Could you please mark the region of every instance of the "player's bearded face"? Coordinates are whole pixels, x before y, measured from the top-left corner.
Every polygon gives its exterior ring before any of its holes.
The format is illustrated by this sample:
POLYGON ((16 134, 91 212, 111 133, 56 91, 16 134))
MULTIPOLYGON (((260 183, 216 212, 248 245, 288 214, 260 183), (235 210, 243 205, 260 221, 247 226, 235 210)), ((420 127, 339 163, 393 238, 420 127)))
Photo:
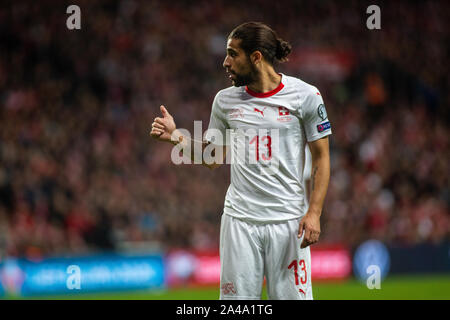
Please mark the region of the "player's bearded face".
POLYGON ((227 44, 227 55, 224 61, 223 65, 226 70, 233 85, 237 87, 251 84, 258 79, 258 71, 251 61, 248 55, 240 48, 240 44, 241 40, 239 39, 229 38, 227 44))
POLYGON ((230 74, 231 72, 233 76, 231 79, 233 85, 237 87, 242 86, 249 85, 255 81, 258 77, 258 72, 257 68, 253 65, 248 57, 246 57, 247 59, 246 63, 244 63, 240 66, 236 66, 236 70, 230 70, 230 74))

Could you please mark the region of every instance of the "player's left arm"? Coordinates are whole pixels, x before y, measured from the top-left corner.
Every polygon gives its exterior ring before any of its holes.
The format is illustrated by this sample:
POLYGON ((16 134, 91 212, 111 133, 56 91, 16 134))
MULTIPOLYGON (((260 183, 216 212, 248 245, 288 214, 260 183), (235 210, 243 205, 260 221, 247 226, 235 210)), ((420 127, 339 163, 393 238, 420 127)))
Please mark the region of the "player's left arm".
POLYGON ((298 237, 301 238, 303 231, 305 233, 301 247, 301 249, 318 242, 321 230, 320 227, 320 218, 322 211, 323 205, 327 191, 330 177, 330 167, 329 144, 328 136, 324 137, 308 143, 311 153, 312 162, 310 182, 311 180, 311 192, 309 200, 309 208, 306 214, 302 219, 299 226, 298 237))

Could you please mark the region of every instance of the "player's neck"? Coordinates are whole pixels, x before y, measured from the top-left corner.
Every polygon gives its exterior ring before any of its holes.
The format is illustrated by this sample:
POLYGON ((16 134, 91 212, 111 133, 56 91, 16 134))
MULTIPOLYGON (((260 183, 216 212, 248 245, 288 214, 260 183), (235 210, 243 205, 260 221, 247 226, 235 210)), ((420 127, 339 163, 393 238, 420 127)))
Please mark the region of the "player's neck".
POLYGON ((254 92, 263 93, 269 92, 275 89, 280 85, 282 76, 274 71, 272 67, 268 70, 263 70, 259 79, 252 83, 248 85, 248 88, 254 92))

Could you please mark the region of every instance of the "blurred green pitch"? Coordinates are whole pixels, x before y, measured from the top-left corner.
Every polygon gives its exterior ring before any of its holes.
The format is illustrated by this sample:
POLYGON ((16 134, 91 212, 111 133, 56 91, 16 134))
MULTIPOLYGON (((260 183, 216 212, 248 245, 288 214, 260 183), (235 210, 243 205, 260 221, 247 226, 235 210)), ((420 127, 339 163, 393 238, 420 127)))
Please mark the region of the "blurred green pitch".
MULTIPOLYGON (((434 275, 424 275, 395 276, 391 276, 382 281, 381 285, 381 289, 368 289, 365 284, 353 279, 341 282, 327 282, 313 281, 313 291, 314 299, 319 300, 429 300, 450 300, 450 274, 434 275)), ((203 287, 199 288, 184 288, 153 291, 124 292, 116 293, 80 293, 71 295, 47 296, 36 297, 32 299, 71 299, 116 300, 217 300, 219 297, 219 291, 218 287, 203 287)), ((267 299, 266 291, 264 287, 263 294, 263 300, 267 299)))

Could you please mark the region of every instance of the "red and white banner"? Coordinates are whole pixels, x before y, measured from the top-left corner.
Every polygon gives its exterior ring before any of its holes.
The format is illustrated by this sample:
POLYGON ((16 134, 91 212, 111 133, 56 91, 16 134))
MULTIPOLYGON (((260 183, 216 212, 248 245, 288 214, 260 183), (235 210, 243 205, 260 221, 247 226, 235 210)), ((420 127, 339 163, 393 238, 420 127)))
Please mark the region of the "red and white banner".
MULTIPOLYGON (((218 285, 220 281, 220 260, 218 251, 207 252, 179 250, 175 250, 168 253, 166 257, 166 278, 169 286, 190 285, 218 285)), ((339 280, 348 278, 351 274, 352 270, 352 262, 350 253, 347 248, 339 246, 326 247, 315 246, 311 248, 311 260, 312 280, 339 280)))
POLYGON ((166 275, 168 286, 189 285, 211 285, 219 284, 220 280, 220 264, 219 253, 218 251, 208 252, 192 251, 180 250, 170 251, 166 258, 166 275))
POLYGON ((323 279, 321 280, 344 279, 350 276, 352 271, 352 262, 351 255, 348 249, 336 246, 330 247, 321 247, 311 247, 311 276, 313 280, 323 279))

